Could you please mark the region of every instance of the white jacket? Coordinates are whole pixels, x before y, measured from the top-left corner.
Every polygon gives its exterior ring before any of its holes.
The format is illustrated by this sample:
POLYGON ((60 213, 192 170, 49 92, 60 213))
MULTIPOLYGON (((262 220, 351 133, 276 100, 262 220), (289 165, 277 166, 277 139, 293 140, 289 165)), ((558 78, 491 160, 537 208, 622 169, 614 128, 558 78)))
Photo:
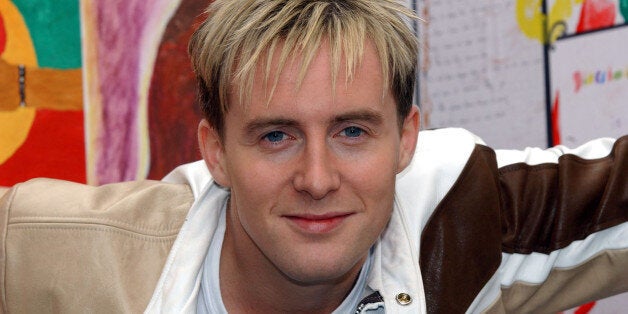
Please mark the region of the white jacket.
MULTIPOLYGON (((621 138, 614 149, 615 140, 601 139, 571 150, 561 146, 546 150, 528 149, 521 151, 492 151, 478 138, 461 128, 420 132, 416 153, 410 166, 398 175, 394 208, 391 220, 375 245, 373 264, 367 280, 368 286, 379 293, 360 308, 365 311, 385 308, 386 313, 469 312, 550 312, 578 305, 589 300, 628 290, 628 188, 626 184, 628 137, 621 138), (396 300, 400 293, 407 293, 413 302, 403 305, 396 300)), ((168 182, 189 184, 196 199, 172 248, 146 313, 194 313, 200 282, 200 270, 219 218, 219 210, 230 193, 214 184, 203 161, 180 166, 164 179, 168 182)))

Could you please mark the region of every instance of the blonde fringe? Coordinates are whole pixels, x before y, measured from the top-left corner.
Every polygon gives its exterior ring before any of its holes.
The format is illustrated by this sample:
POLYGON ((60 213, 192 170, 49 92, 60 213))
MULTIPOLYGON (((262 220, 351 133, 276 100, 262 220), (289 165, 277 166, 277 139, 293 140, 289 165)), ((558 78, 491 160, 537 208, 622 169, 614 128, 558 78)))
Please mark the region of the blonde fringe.
MULTIPOLYGON (((237 92, 239 103, 244 104, 250 102, 255 73, 258 66, 263 66, 264 74, 262 83, 268 92, 268 100, 272 99, 279 75, 275 75, 273 83, 269 82, 271 72, 280 73, 288 61, 300 62, 297 89, 306 75, 310 64, 324 41, 329 43, 331 62, 331 83, 335 88, 339 69, 345 66, 347 82, 351 80, 356 69, 361 64, 365 42, 370 39, 377 51, 387 87, 392 80, 405 80, 408 74, 415 69, 417 60, 417 39, 405 21, 418 18, 413 12, 394 0, 347 0, 343 1, 281 0, 217 0, 207 8, 208 18, 195 33, 190 44, 190 53, 195 73, 208 84, 217 83, 211 78, 218 77, 218 86, 207 86, 208 89, 218 89, 220 108, 224 115, 228 110, 228 93, 237 92), (280 53, 278 64, 273 66, 270 61, 276 53, 280 53), (302 60, 290 59, 298 54, 302 60)), ((408 82, 401 81, 393 83, 402 85, 408 82)))

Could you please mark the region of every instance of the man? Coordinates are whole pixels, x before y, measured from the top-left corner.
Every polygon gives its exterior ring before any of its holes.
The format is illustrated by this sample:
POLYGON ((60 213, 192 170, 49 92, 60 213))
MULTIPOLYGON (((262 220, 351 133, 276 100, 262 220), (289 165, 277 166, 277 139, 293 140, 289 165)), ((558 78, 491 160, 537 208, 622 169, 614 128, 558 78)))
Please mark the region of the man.
POLYGON ((417 44, 403 17, 413 16, 394 0, 314 1, 217 1, 210 6, 207 20, 192 37, 190 52, 199 83, 201 105, 206 117, 198 126, 199 144, 204 162, 181 166, 161 182, 120 183, 96 188, 39 179, 19 185, 6 193, 0 205, 3 228, 1 303, 5 311, 121 312, 212 313, 307 313, 544 312, 557 310, 628 289, 628 229, 626 209, 626 161, 628 138, 595 141, 571 152, 564 148, 495 153, 466 131, 456 129, 420 132, 418 145, 419 112, 411 103, 416 68, 417 44))

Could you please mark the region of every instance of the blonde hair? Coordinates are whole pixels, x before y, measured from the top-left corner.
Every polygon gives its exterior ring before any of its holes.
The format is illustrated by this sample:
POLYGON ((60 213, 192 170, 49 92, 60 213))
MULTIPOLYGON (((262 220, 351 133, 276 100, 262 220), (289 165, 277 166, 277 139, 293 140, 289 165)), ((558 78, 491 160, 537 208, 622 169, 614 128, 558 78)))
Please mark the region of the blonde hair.
MULTIPOLYGON (((347 80, 350 80, 356 67, 360 64, 366 40, 370 40, 377 50, 386 86, 390 87, 397 104, 397 112, 401 123, 411 108, 415 81, 418 52, 416 36, 408 26, 409 19, 417 18, 413 13, 395 0, 216 0, 207 8, 207 18, 191 37, 189 52, 198 81, 200 105, 206 119, 222 136, 225 114, 229 111, 228 93, 237 92, 241 104, 249 101, 257 65, 264 65, 265 87, 268 82, 271 70, 271 59, 277 47, 281 45, 279 64, 273 69, 280 73, 287 59, 299 52, 302 57, 298 85, 307 72, 309 64, 317 52, 323 39, 329 43, 332 69, 332 86, 335 86, 337 74, 344 56, 347 80), (238 86, 236 91, 229 89, 238 86)), ((269 92, 269 100, 276 85, 276 79, 269 92)))

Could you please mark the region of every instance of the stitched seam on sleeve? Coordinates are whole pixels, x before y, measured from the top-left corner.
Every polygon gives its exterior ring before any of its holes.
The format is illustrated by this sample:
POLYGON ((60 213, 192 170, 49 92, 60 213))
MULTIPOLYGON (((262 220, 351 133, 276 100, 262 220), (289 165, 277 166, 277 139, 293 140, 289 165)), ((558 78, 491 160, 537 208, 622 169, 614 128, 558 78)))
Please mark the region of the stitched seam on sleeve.
MULTIPOLYGON (((14 217, 9 221, 9 225, 24 223, 56 223, 60 222, 75 223, 80 223, 95 224, 114 227, 134 232, 141 233, 145 232, 148 233, 152 232, 163 233, 167 233, 178 232, 180 226, 167 225, 166 229, 162 230, 155 228, 149 228, 142 224, 134 225, 119 220, 73 216, 17 216, 19 217, 14 217)), ((182 219, 181 224, 184 223, 182 219)))
POLYGON ((177 233, 164 235, 146 234, 134 232, 135 231, 104 225, 82 226, 68 226, 62 225, 56 226, 52 226, 47 223, 44 225, 34 225, 30 223, 28 224, 14 224, 8 227, 13 230, 49 230, 72 231, 89 231, 113 233, 136 239, 145 240, 151 242, 165 242, 172 241, 177 235, 177 233))

